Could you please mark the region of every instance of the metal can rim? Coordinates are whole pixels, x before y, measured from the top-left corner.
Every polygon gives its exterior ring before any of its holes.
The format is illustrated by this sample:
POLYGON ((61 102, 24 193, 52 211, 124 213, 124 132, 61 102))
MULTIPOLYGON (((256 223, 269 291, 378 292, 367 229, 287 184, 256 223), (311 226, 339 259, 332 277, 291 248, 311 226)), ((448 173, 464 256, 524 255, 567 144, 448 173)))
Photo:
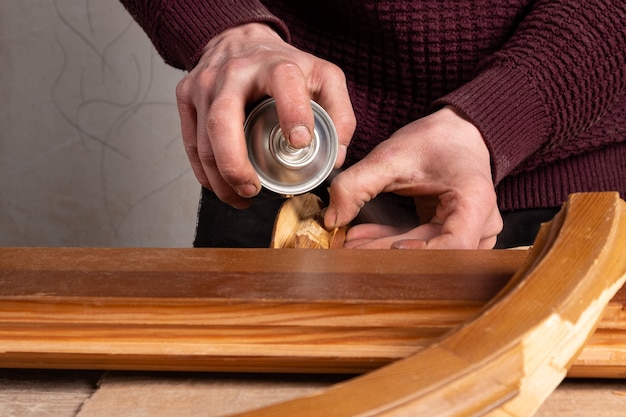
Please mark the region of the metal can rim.
POLYGON ((319 154, 314 155, 314 160, 311 164, 304 166, 291 166, 283 161, 277 161, 270 148, 269 130, 274 129, 278 126, 278 119, 275 110, 275 99, 268 98, 255 107, 247 117, 244 126, 249 158, 256 172, 263 187, 273 192, 286 196, 291 196, 305 193, 319 186, 327 179, 334 168, 338 153, 338 139, 335 127, 328 113, 316 101, 310 100, 314 116, 314 125, 313 140, 319 148, 319 154), (270 119, 263 120, 263 116, 270 119))

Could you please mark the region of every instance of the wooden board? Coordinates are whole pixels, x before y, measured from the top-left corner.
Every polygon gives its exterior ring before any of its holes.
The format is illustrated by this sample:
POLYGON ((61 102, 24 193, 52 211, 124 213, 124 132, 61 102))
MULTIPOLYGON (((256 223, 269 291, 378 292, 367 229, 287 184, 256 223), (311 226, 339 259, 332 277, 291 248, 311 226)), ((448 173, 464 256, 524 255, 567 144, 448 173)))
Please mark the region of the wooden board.
MULTIPOLYGON (((318 393, 338 382, 346 382, 346 378, 333 375, 316 375, 232 374, 113 372, 106 375, 100 385, 100 389, 84 404, 76 417, 156 417, 189 416, 217 417, 250 410, 318 393)), ((555 391, 538 411, 535 417, 620 417, 619 411, 626 409, 626 380, 592 380, 568 379, 555 391)))
POLYGON ((0 250, 0 360, 4 367, 35 367, 300 372, 363 372, 408 354, 478 312, 481 306, 498 292, 527 256, 518 251, 451 252, 415 253, 391 250, 378 252, 374 261, 369 252, 349 251, 295 250, 43 248, 4 248, 0 250))
MULTIPOLYGON (((0 248, 0 363, 2 367, 104 369, 362 373, 410 355, 476 314, 508 281, 527 257, 527 251, 377 251, 374 258, 369 251, 185 249, 36 248, 0 248)), ((571 376, 626 377, 626 291, 621 290, 610 304, 599 328, 570 371, 571 376)))
MULTIPOLYGON (((327 388, 335 383, 345 381, 345 376, 330 375, 258 374, 233 374, 181 372, 107 372, 103 379, 102 372, 95 371, 0 369, 0 416, 5 417, 153 417, 194 416, 217 417, 260 407, 314 393, 327 388)), ((626 409, 626 380, 600 380, 568 379, 553 393, 539 410, 535 417, 615 417, 616 411, 626 409)))
MULTIPOLYGON (((83 404, 96 390, 103 372, 95 371, 38 370, 14 369, 0 369, 0 417, 75 417, 83 404)), ((124 417, 130 417, 127 413, 124 417)))

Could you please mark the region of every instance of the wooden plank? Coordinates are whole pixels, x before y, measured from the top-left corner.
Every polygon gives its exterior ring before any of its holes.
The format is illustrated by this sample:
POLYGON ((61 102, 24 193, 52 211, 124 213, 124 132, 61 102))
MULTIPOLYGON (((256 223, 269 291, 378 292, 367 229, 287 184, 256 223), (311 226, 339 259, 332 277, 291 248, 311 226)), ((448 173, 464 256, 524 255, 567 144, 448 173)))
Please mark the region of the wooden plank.
MULTIPOLYGON (((334 384, 348 381, 345 377, 333 375, 308 375, 180 373, 112 372, 104 377, 99 390, 83 406, 77 417, 151 417, 194 416, 217 417, 250 410, 321 392, 334 384)), ((615 417, 620 415, 618 411, 626 409, 626 380, 589 380, 571 379, 564 382, 547 400, 537 413, 535 417, 615 417)))
POLYGON ((102 372, 96 371, 75 371, 7 369, 0 369, 0 417, 47 417, 51 416, 60 417, 75 417, 84 401, 96 391, 98 382, 102 376, 102 372))
POLYGON ((518 252, 494 253, 437 252, 428 256, 400 251, 381 251, 374 262, 368 253, 354 251, 256 250, 41 248, 0 248, 0 360, 4 366, 146 369, 305 371, 361 372, 414 352, 423 336, 429 341, 479 311, 480 305, 493 296, 512 275, 526 255, 518 252), (422 329, 412 330, 417 323, 423 323, 422 329), (401 349, 389 356, 395 346, 401 349), (468 289, 465 281, 474 282, 468 289))
MULTIPOLYGON (((6 367, 104 369, 363 373, 417 352, 459 324, 475 316, 521 266, 527 255, 526 251, 377 251, 374 258, 369 251, 184 249, 34 248, 0 248, 0 365, 6 367)), ((626 375, 626 342, 625 291, 616 295, 600 325, 603 334, 593 337, 571 371, 573 376, 605 376, 618 377, 626 375)))

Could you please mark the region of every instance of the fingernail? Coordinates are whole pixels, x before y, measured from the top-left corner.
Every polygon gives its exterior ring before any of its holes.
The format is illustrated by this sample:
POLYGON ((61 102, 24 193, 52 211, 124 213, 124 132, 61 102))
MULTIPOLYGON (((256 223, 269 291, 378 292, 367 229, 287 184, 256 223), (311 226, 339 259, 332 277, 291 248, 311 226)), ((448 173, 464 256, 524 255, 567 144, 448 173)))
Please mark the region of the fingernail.
POLYGON ((390 249, 397 249, 401 250, 403 249, 407 249, 407 248, 403 241, 396 241, 391 244, 390 249))
POLYGON ((311 141, 312 137, 311 133, 307 127, 303 125, 298 125, 292 129, 289 133, 288 141, 291 146, 295 148, 303 148, 309 145, 311 141))
POLYGON ((338 152, 336 162, 334 168, 340 168, 343 164, 346 158, 347 152, 347 147, 344 145, 339 144, 338 148, 338 152))
POLYGON ((337 224, 338 214, 336 210, 328 210, 327 208, 326 212, 324 222, 327 229, 333 229, 339 226, 337 224))
POLYGON ((243 184, 236 187, 236 192, 242 197, 248 198, 257 195, 259 191, 255 185, 254 184, 246 183, 248 184, 243 184))
POLYGON ((408 239, 406 240, 400 240, 392 243, 390 247, 392 249, 408 250, 409 249, 424 249, 426 246, 426 242, 421 240, 408 239))

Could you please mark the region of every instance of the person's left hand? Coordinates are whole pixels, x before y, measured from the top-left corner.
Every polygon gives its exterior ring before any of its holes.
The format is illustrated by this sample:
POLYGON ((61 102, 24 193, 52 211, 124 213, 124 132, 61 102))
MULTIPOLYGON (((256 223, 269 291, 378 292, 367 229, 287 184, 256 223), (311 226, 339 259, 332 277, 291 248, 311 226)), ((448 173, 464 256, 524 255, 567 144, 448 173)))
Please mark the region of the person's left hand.
POLYGON ((363 159, 334 178, 330 188, 330 203, 325 214, 325 225, 330 228, 348 224, 366 203, 382 192, 392 192, 402 195, 414 197, 423 224, 409 230, 375 224, 363 224, 352 227, 348 233, 345 246, 349 248, 417 248, 440 249, 489 249, 495 246, 497 235, 502 230, 502 220, 497 206, 496 197, 491 175, 490 154, 478 129, 450 106, 405 126, 375 148, 363 159), (425 220, 422 208, 425 201, 434 201, 433 209, 425 220))

